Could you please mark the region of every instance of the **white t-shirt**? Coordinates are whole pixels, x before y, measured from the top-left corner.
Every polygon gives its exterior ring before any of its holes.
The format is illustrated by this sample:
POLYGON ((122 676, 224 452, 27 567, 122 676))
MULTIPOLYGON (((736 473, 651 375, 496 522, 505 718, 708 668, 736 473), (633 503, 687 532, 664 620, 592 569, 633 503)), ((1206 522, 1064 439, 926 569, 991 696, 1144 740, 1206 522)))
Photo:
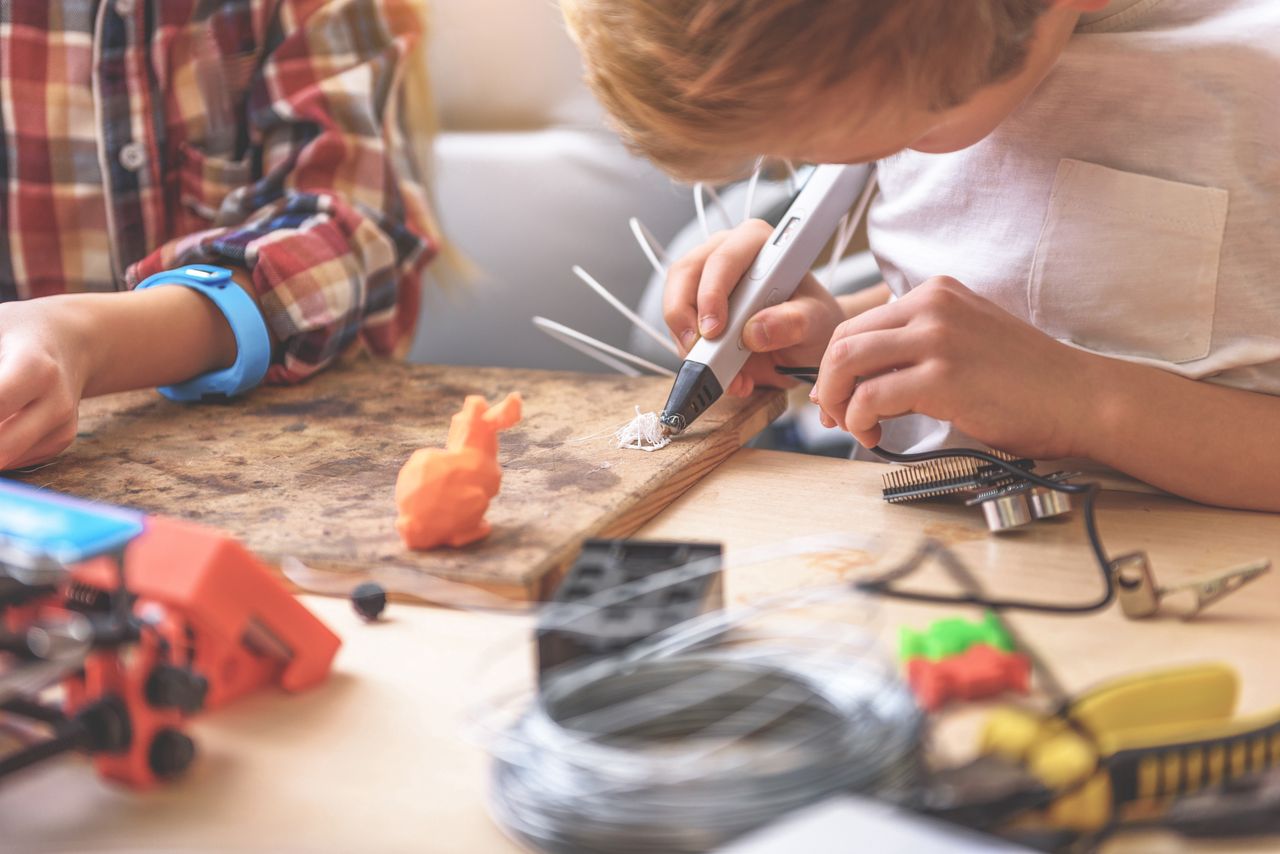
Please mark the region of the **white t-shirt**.
MULTIPOLYGON (((1101 12, 1085 16, 1056 66, 1035 92, 987 138, 966 150, 937 156, 906 151, 879 164, 881 192, 869 216, 871 245, 888 285, 899 297, 933 275, 950 275, 1018 317, 1075 346, 1220 384, 1280 395, 1280 2, 1276 0, 1118 0, 1101 12)), ((946 425, 918 415, 887 423, 883 445, 894 450, 919 450, 966 442, 946 425)))

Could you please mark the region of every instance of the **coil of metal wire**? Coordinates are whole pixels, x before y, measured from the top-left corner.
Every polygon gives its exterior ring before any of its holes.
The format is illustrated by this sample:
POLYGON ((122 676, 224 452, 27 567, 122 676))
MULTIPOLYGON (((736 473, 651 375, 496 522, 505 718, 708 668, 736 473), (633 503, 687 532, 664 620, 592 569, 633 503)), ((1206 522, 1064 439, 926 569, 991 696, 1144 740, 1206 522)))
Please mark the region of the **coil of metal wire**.
POLYGON ((491 808, 496 820, 519 840, 544 852, 642 854, 704 852, 793 810, 843 790, 891 796, 908 791, 922 773, 922 718, 908 690, 884 661, 865 653, 853 656, 816 647, 764 642, 701 647, 669 656, 599 661, 558 676, 492 745, 494 757, 491 808))

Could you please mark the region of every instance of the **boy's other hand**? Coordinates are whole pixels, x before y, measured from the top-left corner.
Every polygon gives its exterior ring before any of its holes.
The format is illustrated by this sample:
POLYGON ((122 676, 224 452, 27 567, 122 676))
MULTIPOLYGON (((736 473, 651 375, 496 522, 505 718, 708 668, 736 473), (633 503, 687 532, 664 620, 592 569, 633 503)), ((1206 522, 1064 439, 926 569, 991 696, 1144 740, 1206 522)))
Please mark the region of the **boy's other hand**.
MULTIPOLYGON (((714 339, 723 333, 727 322, 729 297, 774 231, 764 220, 750 220, 730 231, 719 232, 670 267, 663 302, 664 318, 683 355, 688 354, 700 336, 714 339)), ((774 371, 776 365, 816 365, 837 325, 846 317, 832 295, 810 273, 790 300, 757 313, 747 324, 743 332, 744 343, 754 354, 725 391, 734 396, 748 396, 757 385, 786 386, 794 383, 774 371)))
POLYGON ((844 428, 867 448, 879 444, 882 420, 915 412, 953 423, 959 430, 994 448, 1029 457, 1056 458, 1081 455, 1092 418, 1089 408, 1107 382, 1105 366, 1110 360, 1064 345, 974 293, 954 279, 936 276, 895 302, 872 309, 845 322, 837 329, 824 356, 813 397, 822 409, 824 425, 844 428))
POLYGON ((48 460, 70 445, 76 435, 78 407, 87 378, 87 360, 83 343, 89 336, 79 313, 61 306, 67 298, 51 297, 36 300, 0 304, 0 470, 18 468, 48 460))

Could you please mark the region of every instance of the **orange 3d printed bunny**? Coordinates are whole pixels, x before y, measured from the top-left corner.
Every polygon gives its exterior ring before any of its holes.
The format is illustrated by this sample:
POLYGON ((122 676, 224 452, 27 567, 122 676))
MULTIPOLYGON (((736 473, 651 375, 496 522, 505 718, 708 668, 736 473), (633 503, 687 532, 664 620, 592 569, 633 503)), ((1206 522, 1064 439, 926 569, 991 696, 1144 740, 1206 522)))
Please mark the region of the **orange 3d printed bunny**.
POLYGON ((442 546, 460 547, 484 538, 492 528, 484 517, 490 502, 500 489, 501 471, 497 461, 498 433, 520 421, 522 400, 518 393, 512 393, 492 409, 481 395, 466 396, 462 410, 453 416, 445 449, 426 448, 416 451, 401 469, 396 484, 397 530, 407 547, 424 551, 442 546))

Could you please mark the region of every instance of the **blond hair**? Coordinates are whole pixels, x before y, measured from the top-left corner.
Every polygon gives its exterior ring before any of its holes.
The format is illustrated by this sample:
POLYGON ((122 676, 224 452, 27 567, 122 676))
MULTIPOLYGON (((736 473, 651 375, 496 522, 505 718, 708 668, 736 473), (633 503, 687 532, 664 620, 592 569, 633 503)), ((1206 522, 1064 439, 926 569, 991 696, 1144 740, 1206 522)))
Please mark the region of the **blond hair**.
POLYGON ((570 29, 585 57, 588 81, 630 147, 679 179, 719 179, 739 175, 757 153, 751 146, 766 134, 785 134, 786 108, 831 90, 855 78, 871 80, 880 97, 908 97, 934 110, 960 104, 983 86, 1015 72, 1024 61, 1026 44, 1048 0, 561 0, 570 29))

